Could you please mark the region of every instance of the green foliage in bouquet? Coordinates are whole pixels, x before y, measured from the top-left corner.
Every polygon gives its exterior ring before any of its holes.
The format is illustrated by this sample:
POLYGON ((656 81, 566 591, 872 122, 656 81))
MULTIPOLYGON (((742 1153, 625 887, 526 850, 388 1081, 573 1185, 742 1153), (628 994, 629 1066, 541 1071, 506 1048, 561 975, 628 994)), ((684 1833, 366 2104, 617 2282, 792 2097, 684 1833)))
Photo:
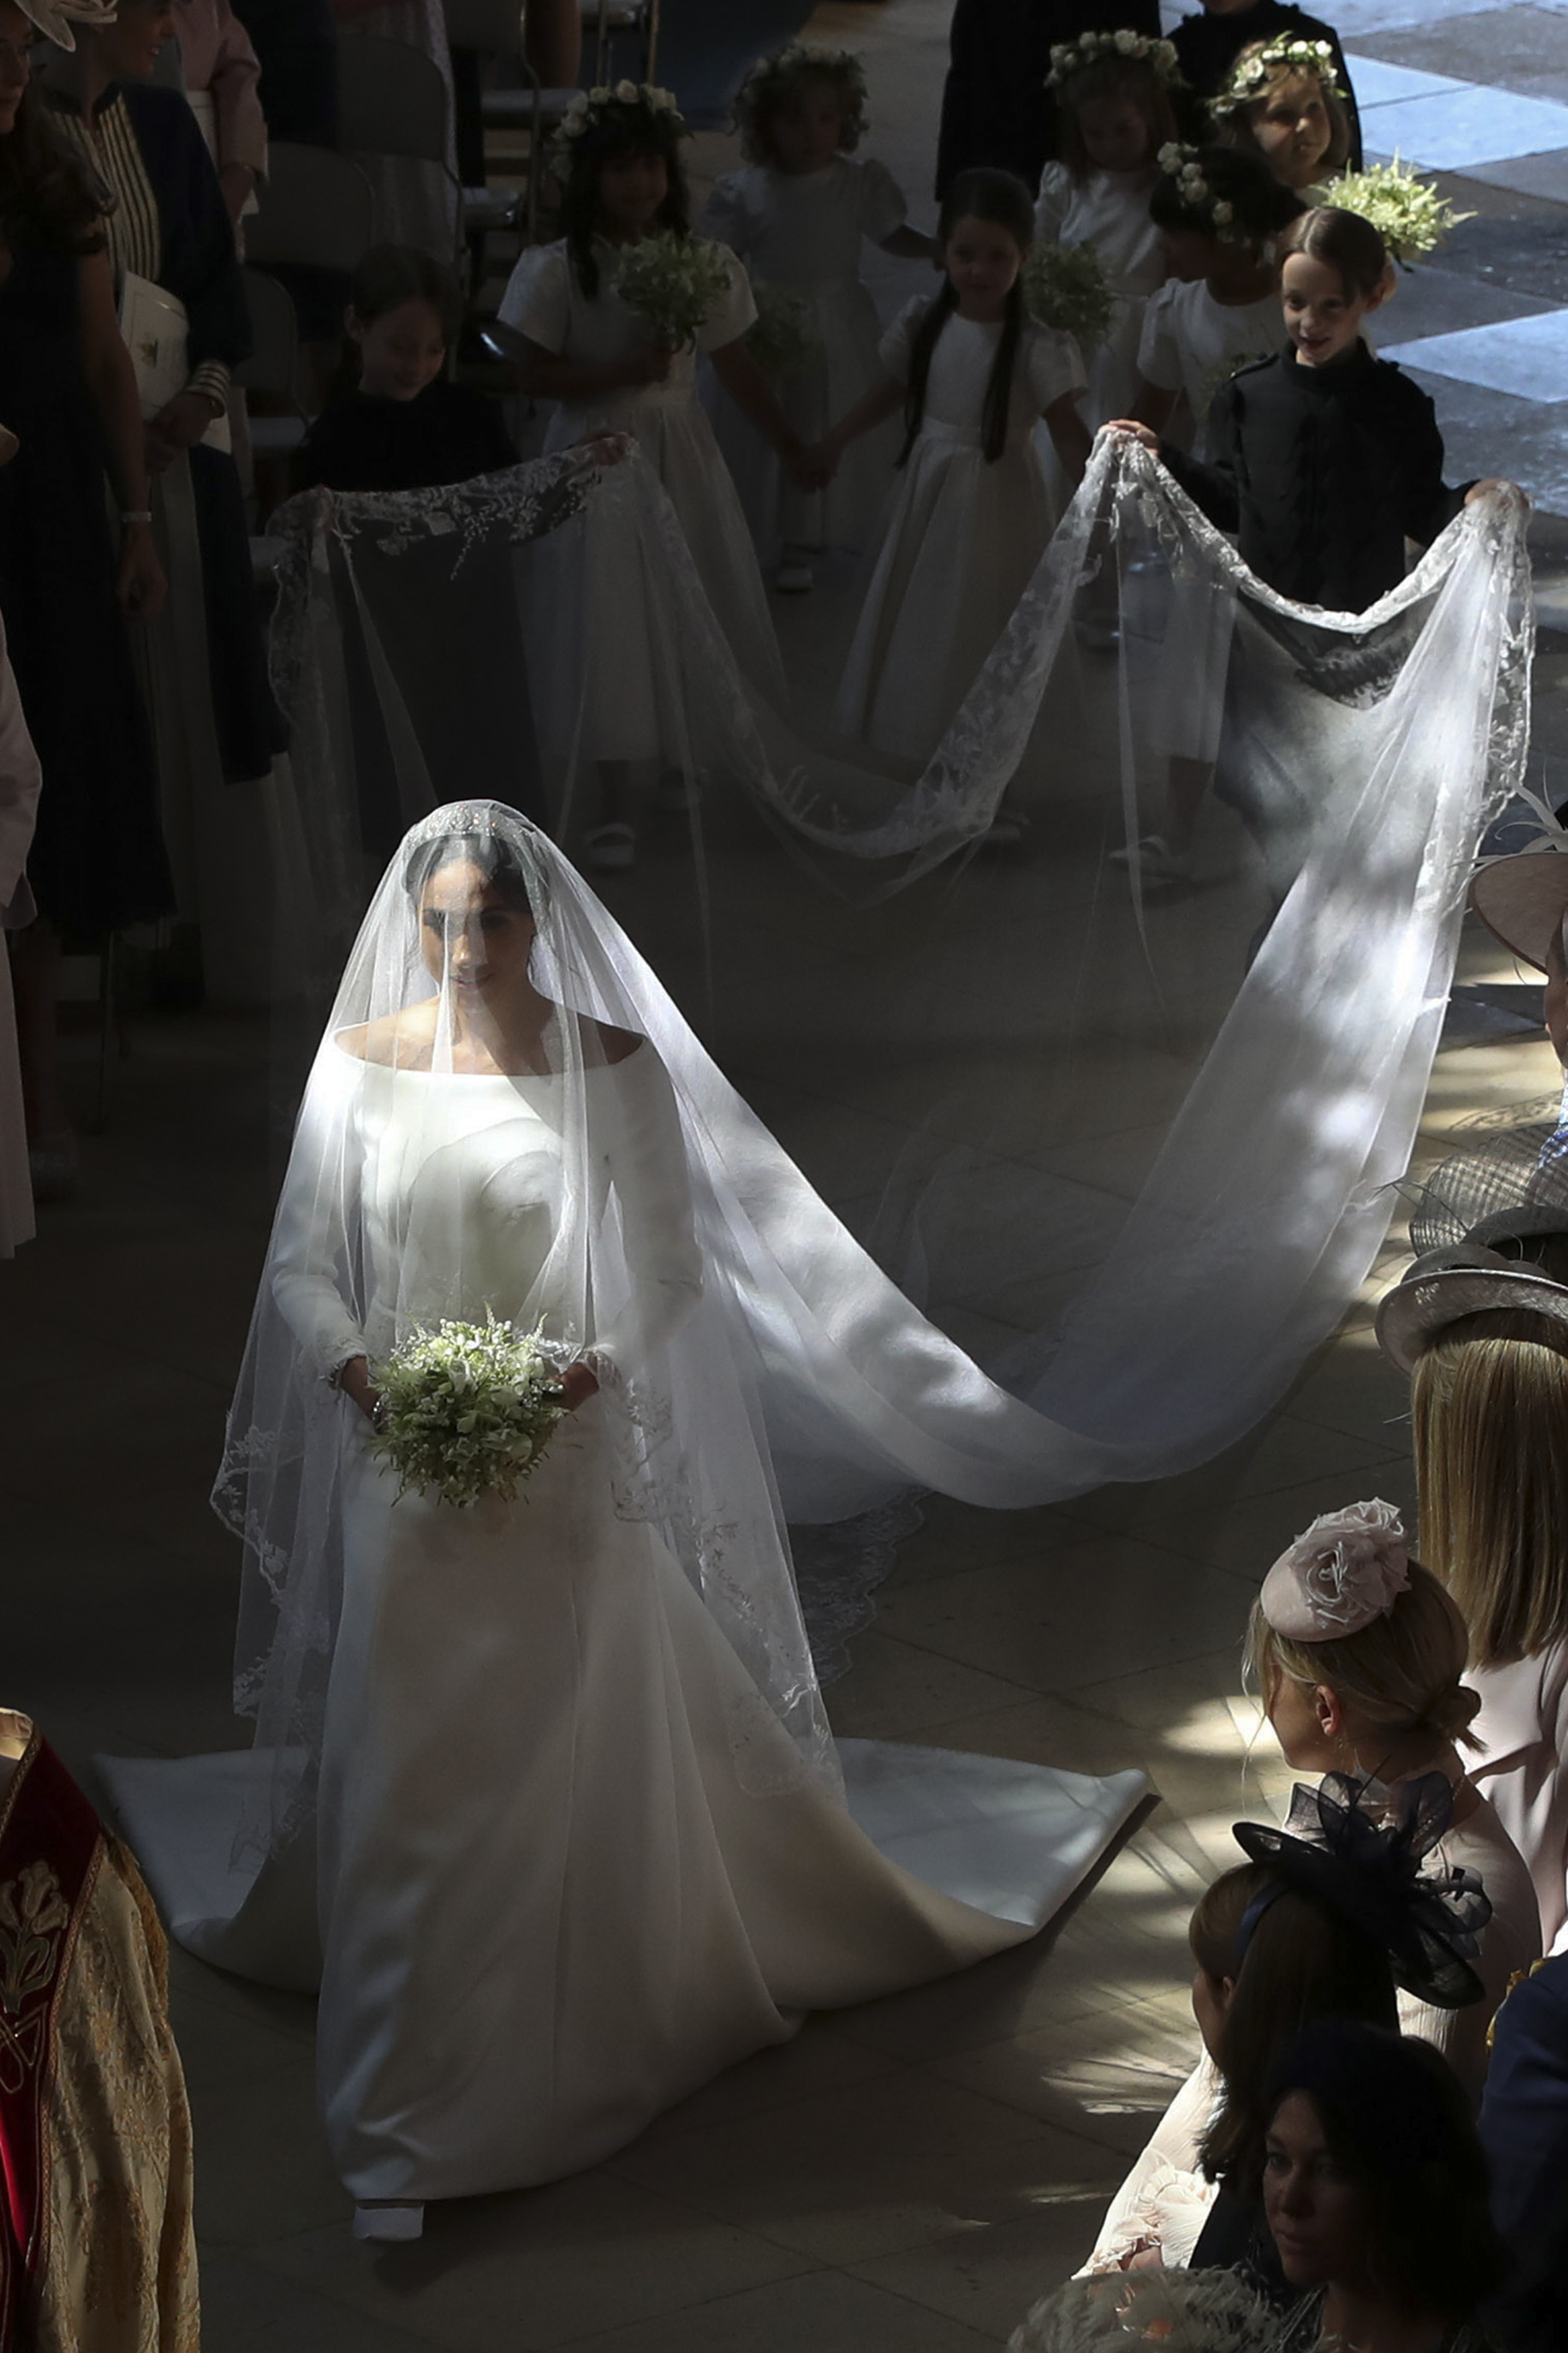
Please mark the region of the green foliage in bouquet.
POLYGON ((559 1367, 536 1332, 523 1335, 489 1314, 485 1325, 444 1320, 432 1331, 416 1332, 398 1345, 386 1360, 370 1368, 383 1402, 371 1446, 397 1472, 401 1493, 412 1488, 460 1509, 471 1506, 488 1493, 510 1501, 536 1467, 563 1413, 559 1367))
POLYGON ((1095 248, 1089 243, 1066 247, 1041 242, 1031 248, 1023 266, 1023 291, 1026 307, 1039 323, 1072 335, 1085 351, 1102 342, 1109 332, 1115 313, 1115 298, 1095 248))
POLYGON ((623 248, 614 282, 622 300, 647 321, 658 341, 676 350, 693 346, 700 330, 730 290, 729 267, 713 245, 666 230, 623 248))
POLYGON ((1431 253, 1455 226, 1475 216, 1456 210, 1431 183, 1423 179, 1396 155, 1391 163, 1341 174, 1325 190, 1325 200, 1336 207, 1357 214, 1376 227, 1394 260, 1407 265, 1416 257, 1431 253))
POLYGON ((1278 2329, 1278 2316, 1239 2271, 1154 2270, 1071 2280, 1035 2306, 1009 2341, 1008 2353, 1129 2353, 1140 2344, 1159 2346, 1161 2353, 1258 2353, 1278 2329))
POLYGON ((819 340, 813 324, 810 307, 805 298, 787 288, 763 280, 753 280, 752 287, 758 315, 744 339, 761 366, 768 372, 782 372, 798 364, 818 348, 819 340))

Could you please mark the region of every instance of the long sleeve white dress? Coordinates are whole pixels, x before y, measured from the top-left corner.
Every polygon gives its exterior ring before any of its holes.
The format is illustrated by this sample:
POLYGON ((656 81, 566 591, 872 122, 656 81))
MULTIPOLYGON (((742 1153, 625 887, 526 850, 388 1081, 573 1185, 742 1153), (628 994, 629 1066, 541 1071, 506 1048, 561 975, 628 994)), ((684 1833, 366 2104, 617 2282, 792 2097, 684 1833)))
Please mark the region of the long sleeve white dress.
MULTIPOLYGON (((874 303, 860 274, 864 242, 880 244, 907 221, 907 201, 889 172, 873 160, 840 157, 821 173, 790 174, 756 165, 718 180, 703 211, 701 228, 737 252, 755 287, 774 287, 802 302, 809 344, 795 362, 767 372, 789 423, 807 445, 816 444, 879 381, 880 330, 874 303)), ((886 423, 852 445, 826 491, 804 493, 788 480, 776 456, 717 385, 712 411, 719 440, 763 562, 774 559, 782 546, 808 550, 860 549, 868 543, 887 497, 902 435, 895 422, 886 423)))
MULTIPOLYGON (((873 554, 865 599, 840 683, 837 720, 841 731, 901 757, 923 762, 933 751, 1011 617, 1051 537, 1057 518, 1032 439, 1041 412, 1086 385, 1081 358, 1072 339, 1028 322, 1024 328, 1011 388, 1005 448, 994 464, 983 453, 983 417, 990 372, 1002 328, 952 315, 944 322, 931 357, 921 427, 889 502, 873 554)), ((929 303, 918 299, 906 307, 879 346, 883 370, 900 384, 907 379, 913 339, 929 303)))
MULTIPOLYGON (((688 1143, 667 1068, 646 1036, 606 1059, 593 1027, 561 1014, 548 1076, 485 1074, 363 1059, 370 1033, 334 1024, 311 1076, 230 1430, 229 1464, 268 1627, 258 1747, 221 1757, 106 1760, 105 1780, 178 1940, 209 1961, 275 1982, 319 1988, 320 2093, 335 2161, 357 2199, 416 2202, 542 2182, 596 2161, 724 2065, 791 2035, 809 2009, 855 2002, 958 1968, 1027 1937, 1058 1906, 1145 1791, 1137 1771, 1101 1779, 946 1752, 848 1744, 846 1805, 803 1637, 737 1335, 720 1303, 728 1272, 700 1246, 688 1143), (353 1356, 381 1356, 408 1331, 488 1313, 556 1340, 597 1368, 600 1392, 565 1421, 518 1499, 459 1509, 396 1486, 360 1413, 325 1377, 353 1356), (270 1789, 291 1790, 287 1821, 267 1828, 270 1789)), ((581 988, 590 950, 563 927, 537 952, 581 988)), ((576 881, 557 860, 539 892, 559 909, 576 881)), ((400 896, 401 859, 377 904, 400 896)), ((393 968, 372 938, 366 969, 393 968)))

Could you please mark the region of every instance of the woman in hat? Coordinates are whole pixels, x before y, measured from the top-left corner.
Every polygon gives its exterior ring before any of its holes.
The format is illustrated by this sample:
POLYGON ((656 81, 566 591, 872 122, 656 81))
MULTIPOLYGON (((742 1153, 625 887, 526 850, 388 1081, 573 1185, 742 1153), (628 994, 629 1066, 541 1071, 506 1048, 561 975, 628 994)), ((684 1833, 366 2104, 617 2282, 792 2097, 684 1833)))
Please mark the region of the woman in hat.
POLYGON ((1085 2273, 1103 2272, 1156 2259, 1167 2268, 1244 2265, 1276 2301, 1287 2292, 1263 2228, 1259 2195, 1267 2094, 1277 2061, 1303 2027, 1322 2016, 1351 2016, 1391 2028, 1397 2023, 1397 1988, 1435 2010, 1462 2008, 1483 1996, 1471 1961, 1490 1908, 1472 1873, 1427 1867, 1427 1858, 1449 1823, 1448 1785, 1435 1777, 1392 1813, 1363 1805, 1361 1785, 1331 1774, 1319 1788, 1298 1787, 1286 1828, 1242 1822, 1234 1831, 1248 1860, 1220 1874, 1197 1903, 1188 1930, 1194 1968, 1192 2000, 1205 2052, 1109 2210, 1085 2273))
POLYGON ((1247 1640, 1247 1668, 1287 1760, 1300 1769, 1351 1775, 1363 1788, 1363 1807, 1401 1806, 1423 1799, 1422 1783, 1436 1775, 1450 1791, 1451 1822, 1430 1850, 1438 1865, 1474 1873, 1490 1901, 1491 1914, 1474 1962, 1484 1997, 1463 2009, 1447 2010, 1407 1992, 1402 2022, 1441 2047, 1477 2103, 1485 2081, 1488 2026, 1514 1973, 1536 1961, 1542 1949, 1538 1908, 1526 1867, 1493 1808, 1470 1779, 1459 1753, 1475 1746, 1470 1725, 1481 1703, 1463 1682, 1469 1638, 1461 1611, 1437 1577, 1411 1556, 1398 1514, 1375 1500, 1318 1519, 1270 1569, 1253 1609, 1247 1640))
MULTIPOLYGON (((1462 1611, 1469 1639, 1468 1683, 1479 1695, 1472 1771, 1531 1870, 1547 1949, 1568 1950, 1568 1167, 1558 1126, 1550 1122, 1510 1131, 1447 1163, 1428 1183, 1411 1227, 1417 1260, 1378 1310, 1379 1343, 1412 1383, 1414 1440, 1425 1554, 1462 1611)), ((1568 907, 1568 856, 1531 853, 1483 868, 1472 892, 1479 912, 1508 946, 1548 976, 1546 1019, 1562 1053, 1568 1018, 1568 960, 1562 934, 1568 907)))

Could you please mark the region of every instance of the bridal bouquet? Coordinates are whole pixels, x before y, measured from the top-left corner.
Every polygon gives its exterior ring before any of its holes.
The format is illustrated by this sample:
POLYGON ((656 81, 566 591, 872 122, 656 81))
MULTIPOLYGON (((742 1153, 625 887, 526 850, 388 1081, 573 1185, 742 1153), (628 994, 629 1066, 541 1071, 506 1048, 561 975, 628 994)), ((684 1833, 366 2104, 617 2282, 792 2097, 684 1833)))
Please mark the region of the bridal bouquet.
POLYGON ((397 1472, 401 1493, 411 1488, 459 1508, 469 1507, 489 1493, 510 1502, 538 1465, 563 1410, 559 1365, 536 1331, 523 1335, 489 1314, 484 1326, 451 1320, 410 1335, 371 1372, 380 1394, 372 1447, 397 1472))
POLYGON ((797 364, 817 348, 819 340, 813 325, 810 307, 805 297, 788 288, 763 280, 753 280, 752 290, 758 315, 744 340, 764 371, 784 371, 797 364))
POLYGON ((622 300, 647 321, 658 341, 675 350, 692 346, 701 327, 730 290, 729 267, 712 244, 665 230, 623 248, 613 282, 622 300))
POLYGON ((1115 313, 1115 298, 1095 248, 1087 243, 1068 247, 1042 243, 1032 246, 1023 266, 1023 292, 1026 308, 1039 323, 1073 336, 1084 351, 1104 341, 1115 313))
POLYGON ((1423 179, 1396 155, 1390 163, 1341 174, 1328 186, 1325 201, 1364 217, 1379 231, 1393 259, 1403 264, 1434 250, 1452 228, 1474 215, 1457 212, 1433 184, 1423 179))
POLYGON ((1153 2269, 1069 2282, 1034 2307, 1009 2341, 1008 2353, 1131 2353, 1138 2344, 1158 2345, 1163 2353, 1257 2353, 1274 2335, 1279 2318, 1240 2272, 1153 2269))

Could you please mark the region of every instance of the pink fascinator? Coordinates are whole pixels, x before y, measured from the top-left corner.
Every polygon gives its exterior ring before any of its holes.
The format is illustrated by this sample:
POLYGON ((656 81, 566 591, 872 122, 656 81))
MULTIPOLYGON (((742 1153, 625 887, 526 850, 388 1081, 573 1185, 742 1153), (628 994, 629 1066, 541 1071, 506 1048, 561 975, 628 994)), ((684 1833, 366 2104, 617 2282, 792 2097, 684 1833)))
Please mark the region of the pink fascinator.
POLYGON ((1396 1507, 1376 1498, 1318 1518, 1273 1565, 1259 1593, 1262 1614, 1272 1630, 1289 1640, 1312 1644, 1353 1635, 1387 1611, 1409 1585, 1407 1538, 1396 1507))

